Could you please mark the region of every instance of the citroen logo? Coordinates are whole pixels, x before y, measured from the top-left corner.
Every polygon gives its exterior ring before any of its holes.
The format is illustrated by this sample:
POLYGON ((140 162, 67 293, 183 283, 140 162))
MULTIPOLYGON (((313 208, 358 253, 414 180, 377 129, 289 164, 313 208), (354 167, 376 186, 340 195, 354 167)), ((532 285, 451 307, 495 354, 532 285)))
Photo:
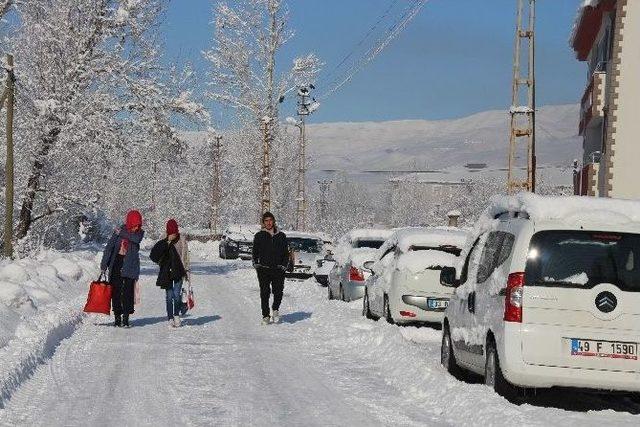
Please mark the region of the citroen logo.
POLYGON ((595 304, 598 309, 604 313, 609 313, 616 309, 617 303, 617 298, 610 292, 606 291, 599 293, 596 297, 595 304))

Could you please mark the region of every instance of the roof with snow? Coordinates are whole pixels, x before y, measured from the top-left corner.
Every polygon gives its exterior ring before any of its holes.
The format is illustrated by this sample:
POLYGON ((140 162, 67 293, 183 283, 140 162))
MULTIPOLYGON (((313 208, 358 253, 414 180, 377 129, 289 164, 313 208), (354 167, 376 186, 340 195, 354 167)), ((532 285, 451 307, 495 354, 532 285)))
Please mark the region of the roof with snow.
POLYGON ((383 246, 380 250, 384 252, 391 246, 396 246, 403 252, 408 252, 414 247, 429 247, 454 246, 458 248, 463 248, 467 239, 470 234, 468 231, 458 228, 452 227, 415 227, 398 230, 394 234, 383 246))
POLYGON ((636 223, 640 226, 640 201, 580 196, 542 196, 530 193, 520 193, 513 196, 494 196, 489 206, 481 217, 486 220, 492 220, 503 214, 511 212, 521 212, 527 214, 530 219, 536 221, 560 221, 572 223, 579 222, 586 222, 606 225, 636 223))
POLYGON ((384 241, 388 239, 393 234, 393 230, 383 229, 355 229, 349 232, 349 242, 368 240, 380 240, 384 241))
POLYGON ((579 8, 575 21, 570 39, 570 43, 580 61, 586 60, 596 39, 601 27, 604 14, 611 11, 615 8, 616 0, 583 0, 579 8))

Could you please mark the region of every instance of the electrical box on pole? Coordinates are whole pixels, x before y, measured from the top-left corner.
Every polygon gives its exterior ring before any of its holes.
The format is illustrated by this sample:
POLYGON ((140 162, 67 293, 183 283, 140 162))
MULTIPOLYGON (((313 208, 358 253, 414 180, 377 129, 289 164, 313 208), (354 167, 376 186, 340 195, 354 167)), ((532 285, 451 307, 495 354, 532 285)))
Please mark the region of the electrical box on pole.
POLYGON ((511 116, 508 166, 507 189, 510 194, 520 191, 528 191, 535 192, 536 186, 535 118, 535 0, 517 0, 517 22, 515 38, 512 90, 512 101, 510 111, 511 116), (525 10, 525 2, 529 3, 525 10), (523 25, 528 21, 527 28, 523 25))

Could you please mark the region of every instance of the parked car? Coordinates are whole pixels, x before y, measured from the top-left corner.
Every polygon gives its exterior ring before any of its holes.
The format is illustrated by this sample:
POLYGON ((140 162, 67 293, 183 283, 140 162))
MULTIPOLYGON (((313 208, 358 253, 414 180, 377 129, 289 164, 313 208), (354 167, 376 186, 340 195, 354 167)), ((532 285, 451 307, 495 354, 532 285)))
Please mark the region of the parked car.
POLYGON ((364 295, 364 283, 370 273, 363 268, 364 263, 375 258, 376 252, 392 234, 392 230, 376 229, 356 229, 347 234, 340 242, 336 251, 336 262, 329 274, 328 289, 328 298, 349 301, 357 300, 364 295))
POLYGON ((261 229, 256 225, 230 225, 224 233, 221 241, 219 245, 219 256, 223 259, 234 259, 239 258, 245 260, 250 260, 252 257, 253 236, 261 229))
POLYGON ((315 235, 309 233, 295 232, 286 232, 291 259, 291 263, 289 268, 285 275, 286 278, 305 279, 312 277, 317 266, 318 260, 324 259, 323 250, 323 241, 315 235))
POLYGON ((373 272, 366 281, 363 302, 363 315, 369 318, 376 319, 383 317, 390 323, 440 323, 443 318, 443 313, 448 305, 452 290, 440 284, 440 272, 442 268, 455 266, 461 251, 470 235, 468 231, 452 227, 434 228, 409 228, 399 230, 379 249, 376 260, 367 262, 364 266, 373 272))
POLYGON ((456 288, 445 314, 441 351, 441 362, 451 374, 470 371, 484 376, 486 384, 507 398, 516 398, 522 388, 575 387, 583 389, 611 390, 640 392, 640 361, 638 355, 640 336, 640 202, 574 197, 543 197, 527 194, 495 200, 476 227, 476 238, 466 251, 461 269, 443 269, 441 279, 444 284, 456 288))
POLYGON ((329 280, 329 275, 336 263, 333 253, 330 249, 325 252, 324 258, 317 260, 317 267, 314 272, 314 276, 316 280, 320 285, 324 287, 328 286, 329 280))

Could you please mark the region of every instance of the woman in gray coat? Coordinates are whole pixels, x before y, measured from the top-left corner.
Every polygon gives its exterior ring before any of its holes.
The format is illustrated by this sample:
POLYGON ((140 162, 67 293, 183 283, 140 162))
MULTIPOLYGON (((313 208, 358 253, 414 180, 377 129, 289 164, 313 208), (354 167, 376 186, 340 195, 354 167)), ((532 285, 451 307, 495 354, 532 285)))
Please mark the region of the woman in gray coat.
POLYGON ((109 271, 108 279, 112 287, 112 307, 115 318, 115 326, 129 327, 129 316, 134 313, 134 290, 140 274, 140 259, 139 254, 140 244, 144 235, 142 228, 142 217, 139 211, 133 210, 127 213, 125 224, 120 228, 115 230, 104 251, 101 264, 102 273, 109 271))

